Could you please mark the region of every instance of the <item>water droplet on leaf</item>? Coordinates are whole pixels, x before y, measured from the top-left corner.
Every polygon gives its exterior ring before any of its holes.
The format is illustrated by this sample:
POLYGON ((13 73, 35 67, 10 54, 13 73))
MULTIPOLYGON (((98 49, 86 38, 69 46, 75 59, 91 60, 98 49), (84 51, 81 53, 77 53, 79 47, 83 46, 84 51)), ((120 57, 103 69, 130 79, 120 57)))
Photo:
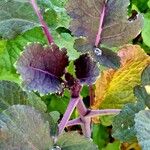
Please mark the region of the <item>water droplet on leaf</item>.
POLYGON ((55 146, 51 149, 49 150, 60 150, 62 149, 58 146, 55 146))
POLYGON ((101 50, 98 48, 94 48, 94 52, 97 56, 101 56, 102 54, 102 50, 101 50))

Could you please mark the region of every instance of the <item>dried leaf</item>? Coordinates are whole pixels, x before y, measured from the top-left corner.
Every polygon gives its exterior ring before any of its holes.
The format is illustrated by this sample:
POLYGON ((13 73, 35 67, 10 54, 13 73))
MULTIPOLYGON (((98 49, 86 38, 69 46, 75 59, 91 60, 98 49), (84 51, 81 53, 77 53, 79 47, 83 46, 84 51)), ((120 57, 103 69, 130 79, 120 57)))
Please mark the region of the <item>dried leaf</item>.
POLYGON ((149 57, 139 46, 127 45, 122 48, 119 52, 119 56, 121 57, 121 66, 118 70, 114 70, 110 69, 103 72, 101 77, 97 80, 96 85, 95 95, 96 95, 94 103, 93 108, 122 108, 123 105, 127 103, 132 102, 135 100, 133 92, 133 88, 140 83, 141 75, 142 72, 146 66, 150 63, 150 59, 149 57))

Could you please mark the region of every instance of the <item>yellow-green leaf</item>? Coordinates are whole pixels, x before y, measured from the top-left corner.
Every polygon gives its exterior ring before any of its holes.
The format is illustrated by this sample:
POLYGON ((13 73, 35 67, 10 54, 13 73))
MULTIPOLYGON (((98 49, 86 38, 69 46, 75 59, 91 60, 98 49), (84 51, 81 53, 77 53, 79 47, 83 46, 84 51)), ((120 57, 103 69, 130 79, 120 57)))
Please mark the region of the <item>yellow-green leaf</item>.
POLYGON ((101 77, 97 80, 96 85, 95 96, 95 100, 93 106, 94 110, 96 108, 122 108, 123 105, 129 102, 134 102, 135 98, 134 99, 133 88, 140 83, 141 75, 141 74, 143 70, 150 62, 150 57, 145 53, 143 49, 140 48, 140 46, 134 45, 127 45, 123 47, 122 47, 118 54, 121 58, 121 67, 117 70, 110 69, 103 72, 102 73, 101 77))

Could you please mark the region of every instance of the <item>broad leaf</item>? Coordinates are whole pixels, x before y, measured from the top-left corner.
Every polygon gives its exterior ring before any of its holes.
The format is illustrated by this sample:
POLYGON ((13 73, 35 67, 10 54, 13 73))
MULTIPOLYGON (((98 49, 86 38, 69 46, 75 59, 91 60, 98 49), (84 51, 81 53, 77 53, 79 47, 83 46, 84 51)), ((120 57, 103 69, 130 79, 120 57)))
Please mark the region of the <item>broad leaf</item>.
POLYGON ((56 143, 61 149, 66 150, 80 150, 78 149, 83 150, 98 150, 98 148, 91 140, 87 139, 83 136, 82 136, 75 132, 68 132, 70 133, 65 133, 59 136, 58 138, 58 142, 56 143))
POLYGON ((38 111, 30 107, 21 105, 17 105, 9 108, 2 113, 0 115, 0 141, 0 149, 5 150, 15 150, 13 149, 22 150, 44 150, 48 149, 52 147, 52 139, 50 138, 50 134, 49 123, 47 122, 43 119, 43 115, 38 111))
POLYGON ((110 69, 103 72, 101 76, 97 81, 96 84, 95 97, 95 101, 93 107, 94 109, 101 108, 122 108, 126 103, 135 101, 134 95, 133 92, 133 88, 140 83, 141 75, 142 72, 148 64, 149 64, 150 60, 149 56, 145 54, 145 52, 138 46, 127 45, 122 48, 119 52, 119 56, 121 57, 121 66, 118 70, 114 70, 110 69))
POLYGON ((63 76, 65 69, 68 64, 68 58, 66 55, 66 49, 64 49, 60 50, 57 46, 58 45, 53 44, 49 46, 43 47, 41 44, 35 43, 26 47, 26 49, 22 54, 18 60, 16 64, 16 67, 21 76, 22 77, 24 86, 29 90, 35 90, 39 92, 44 94, 49 93, 61 92, 63 87, 61 86, 62 81, 61 77, 63 76))
POLYGON ((7 0, 9 1, 0 0, 0 36, 4 38, 9 39, 16 37, 18 34, 23 33, 30 29, 31 29, 36 26, 39 26, 38 19, 36 16, 30 3, 26 1, 25 1, 7 0))
POLYGON ((20 88, 20 86, 15 83, 8 81, 0 81, 0 112, 1 112, 6 109, 10 106, 18 104, 34 106, 37 109, 42 111, 46 111, 47 109, 46 105, 45 104, 41 99, 41 98, 36 95, 37 94, 31 93, 27 93, 20 88))
POLYGON ((120 65, 118 56, 114 53, 109 50, 105 49, 103 50, 102 45, 106 45, 107 47, 118 46, 122 45, 127 43, 137 36, 140 32, 143 25, 143 18, 141 15, 137 15, 135 18, 127 20, 127 8, 129 4, 129 0, 111 0, 107 1, 103 0, 92 0, 94 1, 88 0, 79 0, 73 1, 75 0, 69 0, 67 7, 66 6, 68 13, 72 18, 70 28, 74 35, 75 35, 80 38, 80 36, 84 37, 83 41, 81 38, 76 40, 75 44, 75 48, 80 51, 83 52, 82 50, 85 49, 84 51, 92 53, 93 53, 94 50, 94 55, 97 61, 108 67, 116 68, 120 65), (100 50, 97 51, 102 51, 102 52, 95 53, 95 47, 100 50))
POLYGON ((112 126, 113 124, 113 136, 118 139, 124 142, 135 142, 137 141, 135 127, 134 128, 135 123, 134 119, 136 114, 140 111, 145 109, 145 108, 149 101, 150 97, 146 92, 144 88, 140 86, 136 86, 134 89, 134 93, 137 99, 137 102, 135 103, 125 105, 120 114, 119 114, 115 117, 112 126))
POLYGON ((99 149, 101 149, 105 147, 109 141, 109 135, 107 127, 104 126, 100 124, 94 124, 92 128, 92 138, 94 142, 94 143, 98 145, 99 149))
POLYGON ((144 12, 148 9, 148 5, 147 4, 148 0, 131 0, 131 3, 133 6, 134 9, 136 5, 136 7, 137 7, 140 12, 144 12))
POLYGON ((144 109, 144 105, 143 107, 140 103, 136 104, 129 104, 125 105, 125 106, 122 110, 120 114, 115 117, 114 118, 112 125, 113 125, 113 137, 115 137, 115 138, 120 140, 124 142, 136 142, 137 138, 136 140, 136 132, 134 126, 135 122, 134 121, 135 114, 144 109))
POLYGON ((96 62, 87 54, 83 54, 85 55, 81 55, 77 60, 76 59, 74 63, 76 72, 76 76, 80 81, 80 82, 84 84, 88 84, 89 85, 94 83, 99 75, 99 69, 96 62))
POLYGON ((20 81, 17 74, 16 75, 16 71, 14 67, 15 66, 13 66, 19 56, 21 51, 22 51, 24 46, 26 46, 28 42, 40 42, 44 44, 46 43, 46 41, 43 34, 41 29, 40 28, 36 28, 27 32, 22 35, 18 36, 14 39, 10 40, 1 40, 0 43, 0 69, 1 67, 0 74, 0 79, 3 80, 7 80, 14 81, 19 83, 20 81))
POLYGON ((121 45, 127 43, 139 34, 140 31, 142 26, 142 20, 143 20, 141 15, 137 15, 136 19, 131 20, 127 20, 127 8, 129 4, 129 0, 110 0, 106 2, 105 0, 92 0, 94 1, 88 0, 79 0, 73 1, 75 0, 69 0, 67 7, 68 13, 73 19, 71 23, 71 27, 70 28, 72 31, 76 36, 80 36, 87 37, 88 41, 92 45, 98 46, 94 44, 96 43, 100 44, 104 44, 108 46, 116 46, 121 45))
POLYGON ((136 133, 139 143, 142 147, 142 150, 148 150, 150 147, 150 133, 149 135, 150 131, 150 110, 144 110, 140 111, 137 115, 136 113, 135 120, 135 125, 136 133))
POLYGON ((47 107, 47 111, 49 112, 53 111, 57 111, 62 114, 64 114, 66 110, 68 104, 71 96, 69 92, 70 91, 67 91, 65 90, 62 97, 60 99, 60 96, 55 94, 47 95, 43 97, 42 98, 45 103, 46 103, 47 107), (60 104, 61 102, 61 106, 60 104))

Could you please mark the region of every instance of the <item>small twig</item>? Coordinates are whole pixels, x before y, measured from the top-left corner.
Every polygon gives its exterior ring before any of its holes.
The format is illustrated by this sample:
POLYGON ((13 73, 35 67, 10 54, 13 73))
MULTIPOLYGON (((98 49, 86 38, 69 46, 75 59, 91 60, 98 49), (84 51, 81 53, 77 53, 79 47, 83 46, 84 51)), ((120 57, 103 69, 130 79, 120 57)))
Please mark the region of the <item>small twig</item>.
POLYGON ((43 18, 43 17, 39 9, 35 0, 30 0, 30 2, 32 6, 38 17, 43 29, 45 35, 47 39, 49 44, 53 43, 54 41, 53 40, 53 36, 52 38, 50 31, 49 33, 49 29, 43 18))
POLYGON ((84 117, 89 118, 99 116, 112 115, 119 114, 121 110, 119 109, 106 109, 102 110, 90 110, 90 112, 84 117))
POLYGON ((59 134, 61 134, 66 126, 74 110, 80 99, 81 98, 72 98, 69 103, 66 111, 65 112, 65 113, 59 125, 59 134))

